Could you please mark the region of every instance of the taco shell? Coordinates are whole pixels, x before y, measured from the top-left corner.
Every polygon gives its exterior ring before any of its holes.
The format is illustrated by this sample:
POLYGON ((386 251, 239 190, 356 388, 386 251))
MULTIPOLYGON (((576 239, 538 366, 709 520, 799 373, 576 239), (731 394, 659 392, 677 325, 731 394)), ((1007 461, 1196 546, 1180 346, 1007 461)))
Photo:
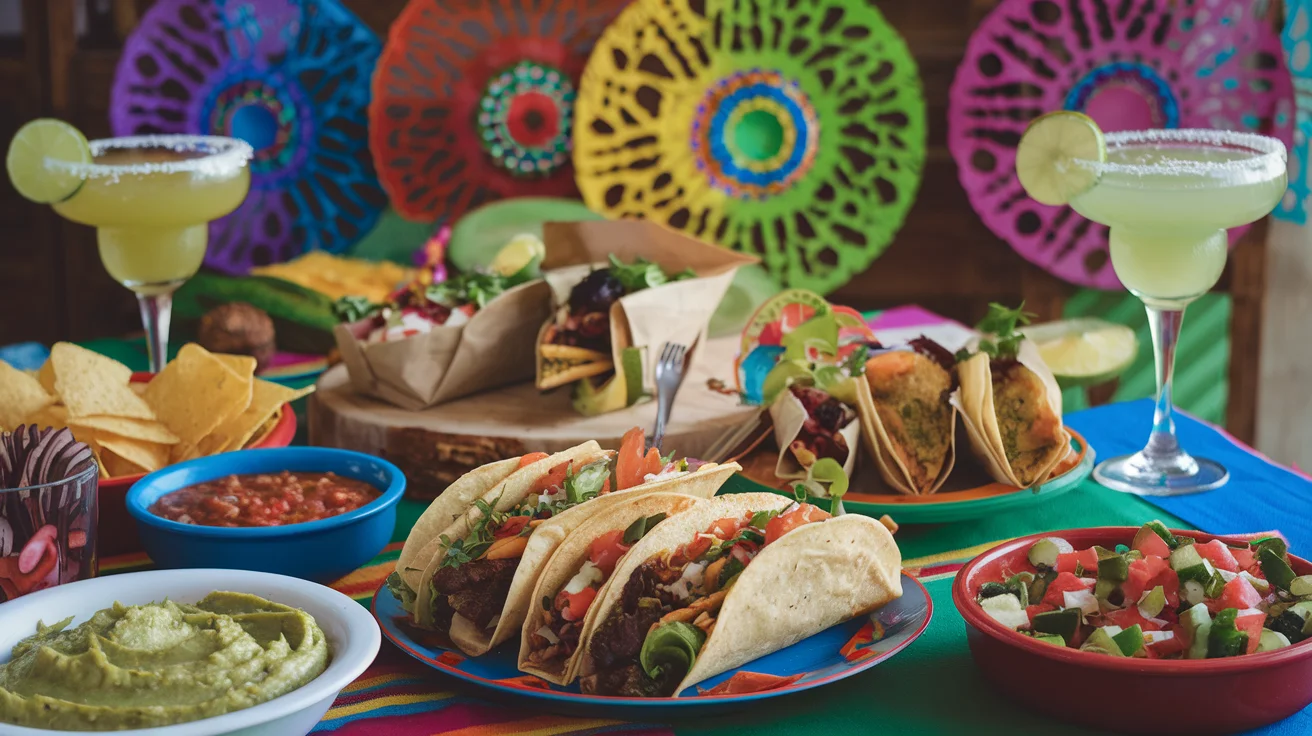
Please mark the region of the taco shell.
MULTIPOLYGON (((612 504, 605 510, 595 513, 567 536, 544 566, 530 597, 530 602, 541 602, 546 596, 554 597, 570 580, 590 556, 591 543, 599 537, 609 532, 626 529, 637 519, 664 513, 671 517, 690 508, 699 501, 694 496, 670 492, 652 492, 612 504)), ((521 671, 538 676, 557 685, 566 685, 574 679, 582 645, 566 659, 560 669, 549 669, 528 664, 532 635, 545 624, 546 615, 540 604, 533 605, 523 624, 518 666, 521 671)), ((598 592, 598 600, 605 593, 609 580, 598 592)), ((587 616, 580 625, 586 627, 587 616)))
POLYGON ((955 434, 958 410, 955 406, 951 407, 951 420, 947 438, 948 446, 947 456, 937 475, 927 484, 918 487, 890 432, 881 419, 870 383, 870 376, 866 375, 855 381, 862 432, 866 447, 873 458, 882 478, 886 484, 901 493, 909 495, 926 495, 934 493, 941 488, 955 466, 956 452, 955 434))
MULTIPOLYGON (((807 469, 801 465, 789 448, 794 439, 799 435, 808 417, 802 402, 789 390, 783 390, 769 407, 779 451, 775 471, 776 477, 782 480, 801 479, 807 477, 807 469)), ((847 442, 848 454, 843 466, 844 473, 850 478, 854 472, 862 427, 859 416, 840 429, 838 434, 847 442)))
POLYGON ((1020 488, 1028 488, 1045 482, 1053 470, 1070 451, 1070 435, 1060 423, 1062 412, 1061 391, 1033 342, 1026 340, 1021 342, 1017 357, 1020 364, 1037 378, 1040 389, 1036 398, 1047 403, 1059 421, 1044 451, 1036 455, 1026 467, 1018 467, 1008 460, 996 404, 989 355, 980 351, 957 365, 959 386, 950 399, 960 412, 973 451, 996 481, 1020 488))
MULTIPOLYGON (((890 532, 876 520, 858 515, 845 515, 801 526, 766 546, 742 572, 724 600, 712 629, 688 674, 675 689, 676 695, 701 681, 791 645, 843 621, 877 609, 901 596, 901 554, 890 532)), ((623 589, 635 570, 649 559, 683 545, 719 518, 743 515, 749 511, 782 510, 793 502, 772 492, 727 495, 703 502, 663 522, 636 544, 621 561, 586 619, 577 674, 582 677, 597 672, 591 653, 592 638, 621 600, 623 589)))

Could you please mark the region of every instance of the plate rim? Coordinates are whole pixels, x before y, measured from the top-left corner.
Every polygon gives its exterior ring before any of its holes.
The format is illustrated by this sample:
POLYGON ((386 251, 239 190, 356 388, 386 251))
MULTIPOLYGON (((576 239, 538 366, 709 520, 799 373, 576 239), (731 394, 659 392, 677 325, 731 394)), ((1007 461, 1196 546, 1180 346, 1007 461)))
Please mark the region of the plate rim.
POLYGON ((923 621, 905 640, 888 651, 861 662, 853 667, 813 681, 792 684, 775 689, 751 693, 689 696, 685 697, 643 698, 592 695, 555 691, 548 689, 508 684, 469 673, 427 657, 393 635, 390 623, 383 620, 378 613, 378 599, 387 585, 380 585, 370 600, 369 610, 384 638, 413 659, 437 671, 476 686, 504 694, 576 705, 593 705, 601 707, 645 707, 672 708, 745 703, 806 691, 860 674, 902 652, 924 634, 934 616, 934 604, 932 596, 921 581, 904 570, 900 570, 903 586, 909 581, 918 588, 925 601, 925 613, 923 621))

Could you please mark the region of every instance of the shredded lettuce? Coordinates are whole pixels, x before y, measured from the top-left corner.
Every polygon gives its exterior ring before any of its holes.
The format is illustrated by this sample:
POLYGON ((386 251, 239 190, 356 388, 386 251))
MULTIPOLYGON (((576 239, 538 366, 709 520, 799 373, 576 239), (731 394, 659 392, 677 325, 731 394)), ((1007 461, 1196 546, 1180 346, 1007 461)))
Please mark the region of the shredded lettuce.
POLYGON ((386 584, 389 591, 400 603, 403 609, 409 612, 413 612, 415 607, 416 593, 401 577, 398 572, 393 572, 386 580, 386 584))

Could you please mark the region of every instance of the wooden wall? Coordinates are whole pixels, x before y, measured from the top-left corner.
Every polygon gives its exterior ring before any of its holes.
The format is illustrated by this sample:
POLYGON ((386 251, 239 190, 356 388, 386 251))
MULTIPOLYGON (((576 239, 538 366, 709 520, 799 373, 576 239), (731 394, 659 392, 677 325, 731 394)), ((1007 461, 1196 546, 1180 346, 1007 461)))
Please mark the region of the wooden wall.
MULTIPOLYGON (((896 241, 874 265, 834 295, 835 300, 866 310, 911 302, 968 323, 982 315, 989 301, 1025 302, 1042 319, 1057 318, 1070 288, 1022 259, 987 230, 970 206, 945 143, 948 90, 970 34, 995 0, 898 0, 879 3, 887 19, 904 35, 919 64, 929 108, 929 151, 919 197, 896 241)), ((20 202, 5 181, 0 188, 0 315, 0 344, 23 339, 79 339, 131 331, 139 326, 133 299, 106 276, 95 253, 93 231, 57 220, 42 208, 20 202), (8 316, 21 312, 35 317, 18 319, 8 316)), ((24 83, 14 102, 0 99, 0 140, 7 140, 18 123, 43 112, 72 121, 92 137, 107 134, 108 91, 117 59, 116 49, 78 47, 72 33, 75 0, 23 0, 49 28, 17 56, 0 59, 0 95, 12 78, 24 83)), ((1265 227, 1251 228, 1245 243, 1235 250, 1220 287, 1234 292, 1229 429, 1249 441, 1254 434, 1265 265, 1265 227)), ((343 0, 382 36, 404 5, 405 0, 343 0)), ((113 32, 121 37, 151 0, 117 0, 113 32)))

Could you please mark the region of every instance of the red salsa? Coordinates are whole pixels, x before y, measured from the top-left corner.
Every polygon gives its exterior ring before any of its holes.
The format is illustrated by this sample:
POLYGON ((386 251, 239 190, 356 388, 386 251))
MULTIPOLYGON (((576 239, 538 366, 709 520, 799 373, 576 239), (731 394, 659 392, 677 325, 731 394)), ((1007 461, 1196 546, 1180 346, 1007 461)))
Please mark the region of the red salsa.
POLYGON ((365 482, 328 473, 283 472, 275 474, 230 475, 224 478, 187 487, 162 496, 148 509, 155 515, 177 522, 204 526, 233 527, 277 526, 307 522, 336 516, 364 506, 381 495, 377 489, 365 482))

